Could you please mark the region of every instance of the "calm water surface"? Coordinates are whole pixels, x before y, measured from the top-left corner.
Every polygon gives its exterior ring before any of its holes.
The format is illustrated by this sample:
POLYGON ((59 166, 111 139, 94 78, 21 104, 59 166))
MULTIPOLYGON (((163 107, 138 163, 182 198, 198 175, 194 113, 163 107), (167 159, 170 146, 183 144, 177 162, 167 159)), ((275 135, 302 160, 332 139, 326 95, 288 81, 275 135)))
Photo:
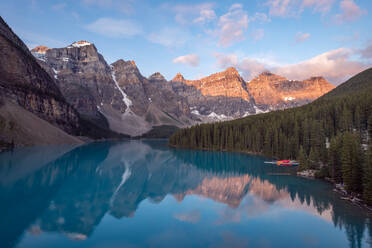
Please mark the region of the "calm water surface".
POLYGON ((339 199, 329 184, 320 181, 305 179, 283 174, 283 169, 264 164, 264 158, 244 154, 168 149, 165 141, 129 141, 121 142, 95 143, 79 147, 57 146, 24 148, 0 154, 0 247, 209 247, 371 247, 372 235, 372 220, 360 209, 339 199))

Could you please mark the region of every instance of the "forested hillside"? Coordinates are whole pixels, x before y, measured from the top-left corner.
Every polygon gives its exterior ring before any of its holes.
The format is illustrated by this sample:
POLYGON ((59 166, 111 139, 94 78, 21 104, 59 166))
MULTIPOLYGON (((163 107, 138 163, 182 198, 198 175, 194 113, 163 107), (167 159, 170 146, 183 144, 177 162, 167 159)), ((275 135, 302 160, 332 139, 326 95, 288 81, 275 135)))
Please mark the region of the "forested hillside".
POLYGON ((208 149, 250 152, 281 159, 290 158, 300 160, 300 169, 319 169, 322 176, 331 178, 338 183, 344 183, 347 191, 363 194, 365 201, 372 205, 372 72, 372 68, 356 75, 329 93, 310 104, 296 108, 256 115, 232 121, 209 124, 203 124, 180 130, 171 137, 169 141, 170 146, 197 149, 208 149))

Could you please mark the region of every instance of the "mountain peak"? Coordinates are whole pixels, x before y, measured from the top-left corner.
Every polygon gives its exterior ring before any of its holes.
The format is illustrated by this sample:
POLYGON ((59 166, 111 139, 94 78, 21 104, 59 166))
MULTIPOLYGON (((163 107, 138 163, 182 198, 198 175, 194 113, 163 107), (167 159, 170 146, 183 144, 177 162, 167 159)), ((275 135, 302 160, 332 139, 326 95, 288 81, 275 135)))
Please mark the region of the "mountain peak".
POLYGON ((239 75, 239 73, 236 69, 235 67, 230 67, 228 68, 223 72, 231 74, 239 75))
POLYGON ((93 44, 87 41, 83 41, 83 40, 81 41, 74 42, 68 47, 82 47, 91 45, 93 44))
POLYGON ((326 81, 326 79, 324 77, 320 76, 313 76, 311 77, 307 80, 314 81, 319 81, 317 80, 322 81, 326 81))
POLYGON ((45 54, 48 49, 49 51, 49 48, 45 46, 41 46, 43 45, 39 46, 38 46, 32 49, 31 52, 42 54, 45 54))
POLYGON ((270 72, 271 71, 265 70, 267 71, 263 71, 262 74, 261 72, 259 76, 271 76, 276 75, 270 72))
POLYGON ((179 82, 184 82, 185 80, 185 79, 182 74, 178 72, 174 78, 173 77, 172 81, 179 82))
POLYGON ((116 62, 112 63, 113 66, 117 66, 126 67, 136 68, 137 70, 137 67, 135 61, 131 60, 126 61, 122 59, 117 60, 116 62))
POLYGON ((287 81, 287 78, 284 77, 273 73, 269 71, 265 71, 263 72, 251 80, 250 83, 273 83, 281 81, 287 81))
POLYGON ((165 80, 164 76, 159 72, 156 72, 152 74, 149 78, 149 80, 165 80))

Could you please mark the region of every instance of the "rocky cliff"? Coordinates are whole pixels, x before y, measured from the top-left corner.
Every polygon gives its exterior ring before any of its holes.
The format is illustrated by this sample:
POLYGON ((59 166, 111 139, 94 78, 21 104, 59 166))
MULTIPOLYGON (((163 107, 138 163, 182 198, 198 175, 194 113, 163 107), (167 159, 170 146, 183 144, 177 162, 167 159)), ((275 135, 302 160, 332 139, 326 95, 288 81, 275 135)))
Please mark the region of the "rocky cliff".
POLYGON ((184 96, 188 101, 190 110, 200 121, 205 122, 220 120, 225 120, 237 118, 256 113, 254 100, 247 91, 246 84, 235 68, 229 68, 222 72, 216 73, 199 80, 186 80, 179 72, 172 80, 173 88, 177 94, 184 96))
MULTIPOLYGON (((77 113, 73 107, 66 102, 54 80, 40 66, 25 45, 9 27, 0 16, 0 96, 3 102, 18 105, 40 118, 65 131, 71 134, 77 134, 79 130, 79 118, 77 113)), ((25 130, 32 133, 35 130, 25 130)), ((16 118, 13 123, 17 122, 16 118)), ((4 132, 3 128, 0 132, 4 132)))
POLYGON ((77 109, 80 114, 85 118, 107 128, 110 127, 100 110, 104 108, 114 112, 124 113, 126 106, 122 99, 120 91, 118 90, 112 77, 112 72, 110 67, 98 52, 94 44, 84 41, 72 43, 69 47, 48 49, 40 47, 33 49, 33 53, 38 55, 39 62, 49 73, 54 79, 62 93, 68 102, 77 109))
POLYGON ((247 84, 247 88, 254 98, 257 105, 274 110, 303 105, 314 100, 335 88, 335 87, 322 77, 313 77, 309 79, 301 81, 293 80, 289 80, 284 77, 267 72, 264 72, 252 80, 247 84))

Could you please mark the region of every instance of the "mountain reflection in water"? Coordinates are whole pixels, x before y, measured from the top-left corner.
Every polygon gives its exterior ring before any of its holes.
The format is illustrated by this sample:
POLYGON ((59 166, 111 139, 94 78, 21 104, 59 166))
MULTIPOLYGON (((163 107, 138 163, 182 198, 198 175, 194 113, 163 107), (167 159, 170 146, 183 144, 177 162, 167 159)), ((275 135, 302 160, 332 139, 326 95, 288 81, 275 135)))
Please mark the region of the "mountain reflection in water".
POLYGON ((371 218, 358 208, 340 200, 328 183, 277 174, 283 169, 263 165, 263 158, 243 154, 169 149, 164 141, 129 141, 96 143, 75 148, 71 146, 56 146, 23 148, 0 154, 0 212, 1 216, 0 231, 0 247, 21 247, 112 246, 179 246, 251 246, 300 247, 326 246, 349 247, 367 247, 371 244, 372 230, 371 218), (328 228, 333 234, 321 233, 328 228), (286 240, 280 232, 289 233, 286 240))

